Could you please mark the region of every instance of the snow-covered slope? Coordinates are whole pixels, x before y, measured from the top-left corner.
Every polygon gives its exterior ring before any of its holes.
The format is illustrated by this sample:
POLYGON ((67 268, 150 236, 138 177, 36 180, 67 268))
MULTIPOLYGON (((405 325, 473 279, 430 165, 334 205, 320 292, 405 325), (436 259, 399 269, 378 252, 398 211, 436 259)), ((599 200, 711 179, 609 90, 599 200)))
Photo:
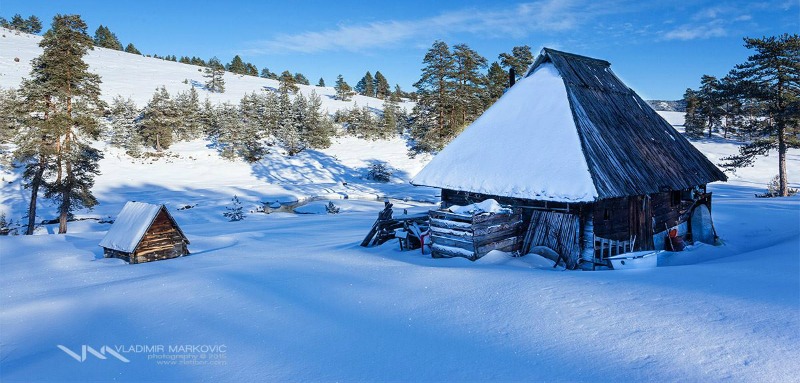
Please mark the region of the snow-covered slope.
MULTIPOLYGON (((101 76, 102 99, 109 102, 118 95, 131 98, 140 106, 144 106, 152 96, 157 87, 164 86, 171 95, 188 90, 194 86, 200 94, 201 101, 207 98, 213 103, 229 102, 236 105, 246 93, 278 88, 278 81, 256 77, 239 75, 225 72, 224 78, 226 91, 222 93, 207 92, 202 87, 206 80, 203 76, 202 67, 152 58, 104 48, 96 48, 88 52, 84 60, 89 66, 91 71, 101 76)), ((0 87, 6 88, 18 86, 22 78, 30 77, 30 61, 41 54, 42 49, 38 46, 41 36, 13 32, 0 27, 4 37, 0 37, 0 87)), ((327 108, 330 114, 340 109, 351 108, 354 103, 376 109, 382 109, 383 100, 357 95, 350 101, 340 101, 333 98, 335 91, 332 87, 322 87, 299 85, 301 93, 307 96, 313 90, 323 99, 323 108, 327 108)), ((412 104, 405 103, 399 106, 411 108, 412 104)), ((327 79, 332 83, 334 79, 327 79)))
MULTIPOLYGON (((800 339, 800 198, 755 199, 778 169, 775 157, 764 157, 723 184, 713 184, 715 225, 724 245, 699 247, 659 258, 659 268, 646 270, 582 272, 553 269, 551 262, 533 255, 516 258, 493 252, 475 263, 462 259, 432 259, 418 250, 402 253, 394 240, 374 249, 358 247, 384 203, 354 198, 384 194, 411 200, 394 202, 396 211, 423 212, 434 206, 412 200, 436 200, 436 190, 410 187, 406 181, 424 165, 425 159, 408 159, 403 139, 371 142, 345 137, 324 151, 309 151, 292 158, 274 154, 255 165, 223 160, 202 141, 179 143, 161 160, 134 160, 109 147, 94 189, 101 203, 91 215, 115 216, 128 200, 165 204, 190 240, 191 257, 134 265, 103 257, 99 243, 110 226, 93 221, 71 222, 70 234, 0 237, 0 381, 445 381, 796 381, 800 339), (221 215, 233 194, 244 200, 248 211, 261 202, 284 202, 320 196, 319 205, 331 200, 341 208, 340 214, 249 213, 242 222, 229 222, 221 215), (394 182, 379 185, 358 177, 372 161, 385 161, 397 170, 394 182)), ((151 64, 152 76, 161 76, 171 91, 181 89, 185 65, 144 58, 128 67, 129 55, 97 50, 88 61, 100 71, 133 73, 151 64)), ((35 37, 7 35, 0 39, 0 86, 13 85, 27 70, 16 69, 13 56, 35 56, 35 37)), ((104 81, 112 92, 128 88, 139 103, 149 98, 158 81, 108 74, 104 81)), ((16 179, 4 178, 0 203, 13 220, 21 218, 27 193, 16 179)), ((693 142, 714 162, 737 151, 737 144, 716 139, 693 142)), ((800 180, 800 156, 793 150, 789 157, 790 180, 800 180)), ((55 216, 54 208, 44 203, 40 209, 47 218, 55 216)), ((681 125, 681 115, 665 114, 674 125, 681 125)), ((256 89, 270 80, 228 79, 253 82, 256 89)), ((307 212, 324 212, 315 205, 307 212)))
MULTIPOLYGON (((167 156, 159 159, 135 160, 112 147, 102 147, 105 157, 100 164, 101 173, 93 190, 101 204, 92 212, 79 212, 79 216, 115 216, 126 200, 144 201, 156 204, 169 203, 175 191, 186 191, 173 208, 188 205, 219 207, 236 194, 253 209, 261 202, 288 202, 320 197, 377 199, 386 196, 405 199, 435 200, 437 193, 434 189, 412 188, 406 181, 423 167, 430 156, 408 157, 406 143, 402 138, 372 141, 343 137, 336 139, 332 147, 319 151, 309 150, 291 158, 274 152, 260 162, 253 164, 222 159, 204 140, 178 143, 172 146, 167 156), (395 173, 390 184, 373 183, 363 178, 372 163, 384 163, 395 173)), ((157 87, 164 86, 172 95, 204 82, 200 67, 95 47, 85 58, 91 70, 102 77, 102 97, 109 102, 118 95, 130 97, 141 106, 147 103, 157 87)), ((4 29, 0 41, 0 87, 9 88, 18 86, 22 78, 29 76, 31 59, 41 54, 40 36, 14 33, 4 29)), ((236 104, 244 94, 278 88, 278 81, 256 77, 235 75, 225 72, 226 92, 214 93, 197 86, 201 99, 207 98, 213 103, 229 102, 236 104)), ((4 173, 0 208, 9 218, 19 221, 26 210, 26 191, 15 173, 4 173)), ((383 100, 358 95, 349 101, 334 100, 334 88, 299 85, 300 92, 307 95, 313 91, 320 95, 329 113, 359 105, 382 111, 383 100)), ((39 211, 41 219, 53 219, 55 211, 45 203, 39 211)), ((410 109, 414 104, 402 103, 399 107, 410 109)))

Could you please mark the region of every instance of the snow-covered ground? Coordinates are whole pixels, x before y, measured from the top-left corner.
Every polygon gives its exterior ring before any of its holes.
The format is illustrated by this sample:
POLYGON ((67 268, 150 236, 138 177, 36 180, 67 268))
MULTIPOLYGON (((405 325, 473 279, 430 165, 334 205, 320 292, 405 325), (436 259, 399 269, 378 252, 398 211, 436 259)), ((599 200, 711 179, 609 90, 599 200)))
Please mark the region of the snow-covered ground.
MULTIPOLYGON (((775 156, 759 159, 754 167, 740 170, 728 183, 710 185, 714 194, 713 215, 723 246, 701 246, 659 259, 661 267, 647 270, 582 272, 553 269, 550 262, 534 255, 516 258, 493 252, 475 263, 462 259, 432 259, 419 251, 401 252, 395 240, 373 249, 358 246, 384 204, 376 196, 393 196, 396 211, 423 212, 435 205, 436 190, 410 187, 407 182, 429 159, 408 159, 403 139, 374 142, 342 137, 328 150, 307 152, 293 158, 273 155, 255 165, 226 161, 202 141, 175 144, 169 156, 154 161, 132 160, 108 147, 94 191, 101 205, 81 216, 114 217, 128 200, 165 204, 190 240, 191 257, 134 265, 103 257, 99 243, 110 225, 91 220, 69 223, 70 234, 0 237, 0 381, 369 381, 382 380, 758 381, 797 382, 800 338, 800 197, 764 200, 754 197, 778 171, 775 156), (249 213, 243 221, 229 223, 221 214, 236 194, 250 211, 260 203, 319 198, 301 210, 320 213, 329 200, 342 208, 340 214, 249 213), (396 168, 394 181, 383 185, 360 178, 368 165, 377 160, 396 168)), ((158 84, 136 74, 137 81, 113 80, 113 72, 147 68, 179 89, 194 66, 181 75, 184 65, 144 58, 129 67, 127 54, 97 49, 87 61, 104 76, 104 89, 129 90, 139 103, 147 99, 158 84)), ((27 70, 12 71, 14 56, 35 57, 34 37, 8 35, 0 40, 0 86, 12 86, 27 70)), ((12 173, 5 173, 0 198, 4 212, 17 221, 24 213, 26 193, 12 173)), ((693 143, 714 162, 737 151, 737 144, 714 138, 693 143)), ((800 181, 800 151, 789 155, 789 180, 800 181)), ((241 96, 263 79, 242 79, 241 96)), ((680 126, 683 116, 665 111, 665 118, 680 126)), ((54 218, 54 207, 43 204, 41 214, 54 218)))

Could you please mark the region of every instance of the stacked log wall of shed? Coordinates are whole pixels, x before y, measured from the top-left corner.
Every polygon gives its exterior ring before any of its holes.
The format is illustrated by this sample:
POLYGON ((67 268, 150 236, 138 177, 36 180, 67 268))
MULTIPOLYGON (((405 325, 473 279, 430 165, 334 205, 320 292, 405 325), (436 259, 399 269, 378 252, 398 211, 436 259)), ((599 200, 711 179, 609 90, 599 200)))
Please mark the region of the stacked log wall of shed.
POLYGON ((104 257, 109 258, 116 258, 124 260, 126 262, 130 263, 131 261, 131 253, 129 253, 109 248, 104 248, 104 257))
POLYGON ((163 209, 158 214, 148 230, 142 238, 131 259, 131 263, 139 263, 178 257, 189 254, 188 247, 183 235, 172 221, 163 209))
POLYGON ((463 215, 439 210, 430 212, 431 226, 432 256, 437 257, 464 257, 474 260, 481 257, 490 251, 497 250, 509 252, 519 250, 521 243, 519 233, 522 222, 521 210, 517 209, 510 214, 495 214, 463 215))

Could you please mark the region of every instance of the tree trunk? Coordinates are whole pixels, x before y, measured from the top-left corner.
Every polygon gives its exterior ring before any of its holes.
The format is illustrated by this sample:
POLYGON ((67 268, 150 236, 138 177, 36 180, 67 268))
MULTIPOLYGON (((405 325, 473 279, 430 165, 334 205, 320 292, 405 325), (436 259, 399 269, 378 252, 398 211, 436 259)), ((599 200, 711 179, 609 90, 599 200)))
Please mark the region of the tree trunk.
POLYGON ((35 227, 36 211, 37 202, 39 189, 42 182, 44 170, 45 167, 43 161, 40 160, 37 170, 31 182, 31 198, 29 206, 28 215, 28 223, 25 235, 33 235, 35 227))
POLYGON ((785 125, 781 122, 778 127, 778 151, 779 173, 779 178, 780 196, 784 197, 788 196, 788 184, 786 166, 786 156, 787 146, 785 140, 785 125))
POLYGON ((71 196, 74 183, 74 176, 72 170, 72 164, 70 159, 71 141, 71 136, 68 132, 65 138, 63 149, 66 154, 63 158, 66 158, 65 163, 65 174, 64 181, 61 185, 62 197, 61 195, 62 200, 60 205, 59 220, 59 234, 67 234, 67 221, 69 213, 71 209, 71 196))

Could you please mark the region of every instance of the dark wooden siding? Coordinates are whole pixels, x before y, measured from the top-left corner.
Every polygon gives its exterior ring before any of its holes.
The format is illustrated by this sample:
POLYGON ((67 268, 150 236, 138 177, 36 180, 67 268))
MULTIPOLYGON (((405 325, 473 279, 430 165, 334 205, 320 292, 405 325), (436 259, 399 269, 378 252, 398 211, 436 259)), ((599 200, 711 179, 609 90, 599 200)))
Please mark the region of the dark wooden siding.
POLYGON ((156 217, 152 224, 143 237, 133 255, 131 264, 178 257, 188 254, 188 248, 183 236, 164 210, 161 210, 156 217))

